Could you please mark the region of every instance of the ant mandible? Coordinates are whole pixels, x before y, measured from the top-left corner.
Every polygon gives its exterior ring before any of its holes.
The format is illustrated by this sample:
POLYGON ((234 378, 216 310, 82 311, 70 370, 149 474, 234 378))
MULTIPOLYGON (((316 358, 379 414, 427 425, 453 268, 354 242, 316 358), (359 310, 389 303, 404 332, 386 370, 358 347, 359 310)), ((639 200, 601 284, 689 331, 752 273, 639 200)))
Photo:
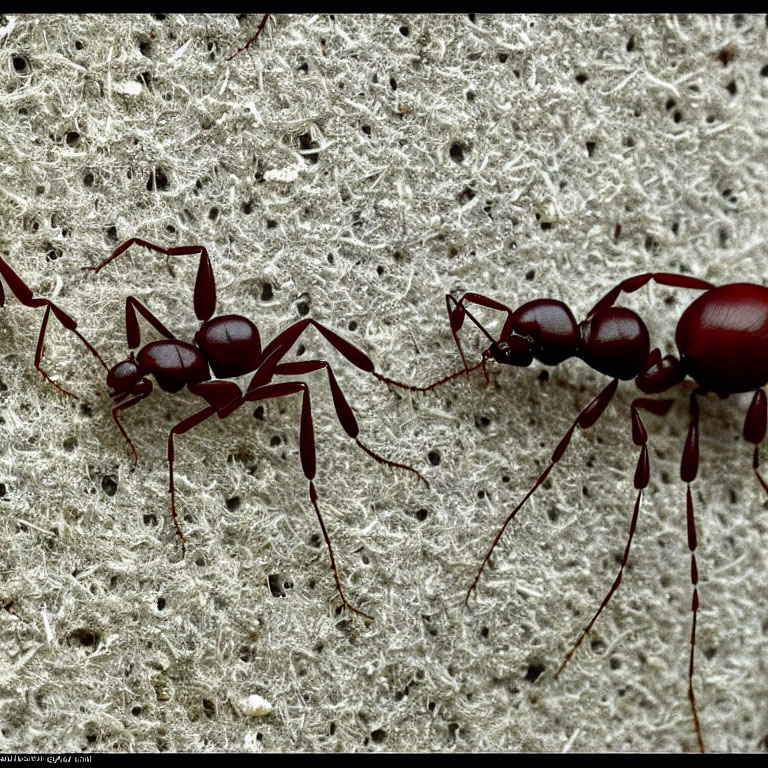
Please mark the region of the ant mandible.
MULTIPOLYGON (((741 282, 717 287, 705 280, 673 273, 646 273, 623 280, 596 303, 579 325, 567 305, 554 299, 537 299, 514 309, 478 293, 466 293, 457 300, 450 294, 445 296, 452 333, 465 368, 425 387, 415 387, 378 376, 386 383, 423 393, 482 366, 487 381, 486 363, 489 357, 502 364, 526 367, 535 359, 549 366, 576 356, 599 372, 611 377, 611 381, 578 415, 559 442, 548 465, 517 506, 505 518, 481 564, 463 602, 467 603, 492 553, 510 522, 563 456, 576 428, 587 429, 596 423, 615 394, 619 381, 633 379, 642 393, 653 396, 673 388, 689 376, 697 383, 689 398, 689 425, 681 462, 681 478, 686 484, 686 515, 692 591, 688 695, 700 751, 705 751, 692 685, 697 614, 699 606, 696 556, 697 541, 691 485, 698 471, 699 396, 711 391, 722 397, 737 393, 754 392, 743 427, 743 438, 754 445, 753 470, 767 493, 768 485, 759 472, 759 445, 765 436, 767 417, 766 397, 762 387, 768 383, 768 288, 741 282), (652 280, 664 286, 706 291, 685 309, 676 327, 676 342, 680 356, 662 355, 657 347, 650 351, 649 333, 642 319, 630 309, 613 306, 621 293, 635 292, 652 280), (476 365, 468 366, 457 334, 468 317, 491 342, 476 365), (469 303, 505 313, 506 317, 499 339, 495 339, 468 309, 469 303)), ((670 409, 673 399, 634 398, 630 407, 633 443, 640 449, 633 480, 637 492, 628 538, 617 577, 595 613, 566 655, 555 676, 560 674, 620 585, 636 526, 642 493, 649 483, 650 467, 646 433, 640 410, 663 416, 670 409)))
POLYGON ((176 511, 174 475, 174 436, 184 434, 213 415, 222 420, 246 403, 303 393, 299 445, 303 471, 309 482, 309 495, 326 543, 337 590, 343 604, 352 612, 373 619, 349 603, 343 591, 330 539, 317 503, 317 492, 313 481, 316 469, 315 441, 308 384, 300 381, 271 383, 275 376, 295 376, 326 369, 336 413, 343 428, 362 450, 381 463, 412 472, 428 486, 426 479, 412 467, 385 459, 359 441, 357 422, 328 361, 281 362, 302 333, 310 326, 315 327, 335 349, 357 368, 376 375, 373 362, 359 349, 313 319, 300 320, 281 332, 262 349, 258 328, 247 318, 232 314, 215 317, 216 289, 212 266, 206 249, 200 245, 165 248, 138 238, 130 238, 97 267, 83 267, 96 273, 135 244, 169 256, 200 254, 194 292, 194 310, 201 325, 191 344, 177 338, 134 296, 126 299, 126 336, 131 355, 108 370, 107 384, 112 390, 110 395, 117 404, 112 410, 113 418, 132 451, 135 468, 139 455, 118 416, 120 412, 135 405, 150 395, 154 386, 147 376, 153 375, 161 389, 175 394, 185 388, 208 403, 206 407, 171 427, 168 439, 169 480, 172 518, 184 553, 186 542, 176 511), (166 339, 148 343, 135 352, 141 343, 137 312, 166 339), (244 392, 230 378, 253 374, 244 392))
POLYGON ((35 308, 46 306, 39 333, 34 362, 35 368, 40 372, 44 379, 52 384, 63 394, 77 399, 75 395, 65 389, 54 380, 48 374, 41 366, 44 343, 49 317, 52 312, 64 328, 76 335, 106 370, 106 365, 97 351, 77 329, 77 322, 53 302, 47 299, 35 298, 33 292, 9 265, 0 256, 0 307, 5 305, 5 294, 2 283, 3 279, 11 292, 23 305, 35 308))

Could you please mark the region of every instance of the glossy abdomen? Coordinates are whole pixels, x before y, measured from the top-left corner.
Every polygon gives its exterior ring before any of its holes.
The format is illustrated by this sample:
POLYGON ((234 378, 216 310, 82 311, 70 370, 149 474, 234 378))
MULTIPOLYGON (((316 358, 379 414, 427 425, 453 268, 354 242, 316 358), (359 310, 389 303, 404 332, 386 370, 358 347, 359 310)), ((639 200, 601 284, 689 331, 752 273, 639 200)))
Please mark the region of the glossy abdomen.
POLYGON ((711 289, 694 301, 683 313, 676 330, 676 341, 684 371, 706 390, 724 394, 752 391, 768 383, 768 288, 752 284, 738 283, 711 289))
POLYGON ((261 350, 259 332, 255 325, 248 319, 237 315, 224 315, 206 322, 195 336, 195 341, 205 354, 215 376, 223 379, 236 377, 255 370, 261 360, 261 350))

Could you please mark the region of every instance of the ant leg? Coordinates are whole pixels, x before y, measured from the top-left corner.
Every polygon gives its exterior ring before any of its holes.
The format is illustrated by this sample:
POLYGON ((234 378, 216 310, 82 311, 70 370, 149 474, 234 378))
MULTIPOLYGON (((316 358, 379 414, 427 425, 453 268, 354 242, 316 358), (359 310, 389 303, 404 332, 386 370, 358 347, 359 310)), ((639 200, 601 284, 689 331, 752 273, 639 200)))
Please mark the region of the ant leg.
MULTIPOLYGON (((38 339, 35 360, 35 366, 46 380, 50 382, 63 393, 70 396, 76 397, 56 383, 49 376, 39 365, 42 358, 44 340, 49 316, 52 311, 63 327, 76 335, 106 370, 110 370, 98 352, 77 329, 77 322, 49 299, 35 298, 31 290, 17 274, 4 260, 0 257, 0 275, 5 281, 14 295, 22 304, 31 308, 46 307, 38 339)), ((5 296, 0 285, 0 306, 4 306, 5 296)))
POLYGON ((139 238, 131 238, 116 249, 110 256, 95 267, 87 266, 81 269, 96 273, 135 244, 163 254, 167 256, 200 254, 200 258, 194 292, 194 307, 197 319, 204 322, 210 319, 215 312, 216 298, 215 280, 209 256, 205 247, 196 245, 165 248, 139 238))
POLYGON ((230 61, 242 52, 248 49, 257 39, 264 28, 270 15, 267 12, 262 18, 254 36, 250 38, 246 44, 239 49, 226 60, 230 61))
POLYGON ((35 367, 42 375, 44 379, 52 384, 63 394, 77 399, 75 395, 65 389, 50 377, 40 364, 42 358, 44 338, 51 309, 49 304, 46 308, 41 325, 36 351, 34 363, 35 367))
POLYGON ((169 489, 171 497, 171 512, 176 532, 181 541, 182 549, 182 555, 185 555, 186 547, 186 539, 181 529, 176 509, 175 498, 174 465, 175 454, 173 440, 174 434, 182 434, 188 431, 208 418, 215 413, 217 409, 213 406, 209 406, 177 424, 170 430, 168 440, 169 484, 169 489))
POLYGON ((360 369, 368 373, 374 373, 374 364, 368 356, 356 347, 325 326, 312 319, 305 319, 295 323, 279 334, 265 347, 261 357, 266 358, 279 350, 280 354, 275 360, 275 365, 286 354, 304 331, 311 325, 315 327, 337 351, 341 353, 347 360, 360 369))
POLYGON ((161 322, 158 318, 145 307, 142 303, 132 296, 129 296, 126 301, 125 314, 125 322, 127 342, 130 349, 136 349, 140 344, 140 331, 138 323, 137 312, 143 316, 154 328, 167 338, 171 340, 176 340, 176 338, 161 322))
POLYGON ((470 292, 463 295, 458 301, 450 294, 446 294, 446 303, 452 332, 466 369, 466 361, 457 334, 463 324, 465 316, 469 317, 475 324, 493 344, 497 342, 485 328, 463 305, 468 302, 507 313, 507 317, 500 335, 501 340, 505 338, 512 332, 512 320, 513 312, 509 307, 495 300, 480 294, 470 292), (451 310, 451 302, 456 306, 451 310))
POLYGON ((359 428, 354 414, 337 382, 329 362, 320 360, 280 364, 275 367, 274 373, 278 375, 296 376, 326 368, 332 395, 337 416, 347 434, 356 441, 357 445, 370 456, 380 463, 396 468, 407 470, 413 473, 429 488, 429 483, 416 469, 408 465, 386 459, 363 444, 358 438, 359 428))
POLYGON ((583 430, 589 428, 599 419, 615 393, 618 385, 618 379, 613 379, 579 414, 557 446, 547 467, 521 501, 506 518, 489 548, 474 579, 465 596, 464 602, 465 606, 477 585, 480 577, 492 553, 508 525, 528 499, 545 480, 557 462, 559 462, 566 450, 577 426, 583 430))
POLYGON ((182 543, 182 555, 186 553, 186 539, 181 529, 176 509, 175 496, 174 467, 175 452, 173 439, 175 435, 184 434, 214 414, 223 419, 243 403, 241 392, 237 385, 229 381, 206 381, 187 387, 193 394, 203 397, 209 404, 209 406, 178 423, 170 430, 168 440, 169 486, 171 498, 171 512, 176 531, 182 543))
POLYGON ((642 409, 657 415, 665 415, 672 405, 674 401, 670 399, 658 400, 638 398, 631 403, 632 433, 634 444, 642 448, 637 462, 634 478, 634 487, 638 491, 629 530, 628 538, 618 574, 610 589, 596 612, 565 656, 560 666, 553 676, 558 677, 593 626, 598 617, 620 585, 629 554, 633 536, 635 532, 643 490, 648 486, 650 471, 647 443, 647 432, 637 410, 642 409))
MULTIPOLYGON (((426 392, 453 378, 466 373, 464 369, 442 380, 424 388, 420 388, 398 382, 383 376, 375 371, 374 365, 368 356, 359 349, 323 325, 311 319, 299 321, 282 332, 265 347, 262 354, 264 358, 275 354, 274 362, 275 366, 289 350, 303 332, 309 325, 313 325, 347 360, 360 369, 368 373, 372 373, 376 378, 386 383, 415 391, 426 392)), ((481 363, 468 369, 472 371, 481 366, 485 366, 485 356, 481 363)))
POLYGON ((635 382, 639 389, 647 394, 657 394, 667 390, 684 380, 686 375, 678 359, 672 355, 667 355, 662 358, 659 348, 654 348, 649 354, 645 370, 636 377, 635 382))
POLYGON ((622 292, 631 293, 646 285, 652 279, 656 282, 663 285, 700 290, 708 290, 716 286, 706 281, 691 276, 672 273, 646 273, 641 275, 631 277, 626 279, 609 291, 587 314, 586 319, 588 319, 597 312, 612 306, 622 292))
POLYGON ((753 468, 757 477, 764 489, 768 492, 768 484, 759 472, 759 446, 765 435, 768 416, 765 392, 761 389, 757 389, 748 410, 743 430, 744 439, 755 444, 753 459, 753 468))
POLYGON ((147 392, 121 404, 112 409, 113 418, 124 438, 128 444, 133 454, 133 470, 135 470, 138 460, 138 454, 130 438, 118 417, 118 412, 122 411, 135 405, 142 400, 147 397, 149 393, 147 392))
POLYGON ((341 583, 331 542, 317 503, 317 494, 313 480, 316 472, 316 463, 315 442, 311 411, 310 395, 308 386, 302 382, 286 382, 278 384, 267 385, 260 388, 247 391, 243 397, 243 401, 252 401, 270 399, 300 392, 303 393, 300 433, 300 454, 302 466, 305 476, 309 481, 309 495, 317 516, 327 547, 337 590, 343 604, 351 611, 373 621, 373 617, 354 607, 345 596, 341 583))
POLYGON ((697 475, 699 455, 698 450, 698 432, 699 410, 696 395, 706 393, 703 389, 697 388, 690 394, 690 418, 688 434, 685 442, 681 464, 681 478, 687 485, 686 500, 687 533, 689 550, 691 554, 691 582, 693 590, 691 607, 692 617, 692 626, 690 640, 690 651, 688 681, 688 696, 690 704, 700 751, 704 753, 705 749, 696 707, 692 679, 693 679, 695 642, 697 614, 699 606, 698 589, 698 574, 695 553, 697 542, 694 514, 694 509, 690 485, 697 475))
POLYGON ((465 293, 458 301, 450 294, 446 294, 446 305, 453 337, 461 357, 464 368, 460 371, 449 375, 424 387, 418 387, 390 379, 374 372, 375 377, 387 384, 412 391, 428 392, 463 374, 467 375, 478 368, 482 367, 486 382, 490 382, 486 365, 489 354, 487 350, 483 353, 481 362, 473 366, 468 366, 458 334, 464 322, 466 316, 473 322, 494 345, 496 341, 487 330, 464 305, 468 302, 507 313, 507 317, 501 333, 500 338, 506 338, 512 331, 512 311, 508 306, 477 293, 465 293))

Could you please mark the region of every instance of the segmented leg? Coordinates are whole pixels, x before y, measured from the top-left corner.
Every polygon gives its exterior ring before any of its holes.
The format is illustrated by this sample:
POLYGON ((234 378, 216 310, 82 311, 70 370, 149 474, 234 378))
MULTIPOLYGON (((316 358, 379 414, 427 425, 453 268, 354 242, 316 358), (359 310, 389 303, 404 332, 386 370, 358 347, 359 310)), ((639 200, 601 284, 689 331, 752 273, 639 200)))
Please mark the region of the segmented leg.
POLYGON ((210 319, 215 312, 216 298, 216 292, 215 281, 209 256, 205 247, 197 245, 166 248, 139 238, 131 238, 120 246, 106 259, 96 266, 86 266, 81 269, 96 273, 126 251, 133 245, 138 245, 148 249, 168 256, 200 254, 200 258, 194 291, 194 307, 197 319, 204 322, 210 319))
POLYGON ((467 316, 477 326, 493 345, 497 342, 485 327, 466 307, 465 303, 471 303, 506 313, 507 316, 499 338, 504 339, 512 332, 512 310, 508 306, 480 294, 470 292, 463 295, 457 300, 450 294, 446 294, 446 305, 452 334, 462 360, 464 368, 423 387, 418 387, 391 379, 374 372, 377 378, 387 384, 411 391, 428 392, 462 375, 467 375, 478 368, 482 368, 487 383, 489 379, 486 365, 490 354, 490 350, 485 350, 478 364, 469 367, 458 334, 467 316))
POLYGON ((631 404, 632 431, 633 442, 641 448, 636 467, 634 478, 634 486, 637 491, 636 499, 630 525, 628 538, 618 574, 598 609, 565 656, 554 677, 558 677, 593 626, 598 617, 620 585, 629 554, 632 541, 636 528, 643 490, 648 486, 650 471, 647 443, 647 432, 637 409, 642 409, 658 415, 663 415, 667 413, 674 401, 670 399, 654 400, 643 398, 637 398, 631 404))
POLYGON ((149 395, 147 394, 140 394, 140 395, 117 406, 112 409, 113 418, 124 438, 132 451, 133 459, 133 469, 135 469, 138 461, 138 454, 127 432, 118 417, 118 413, 128 408, 132 407, 149 395))
POLYGON ((286 363, 275 366, 274 374, 292 376, 301 375, 325 368, 327 373, 337 417, 348 435, 353 438, 359 447, 378 462, 395 468, 402 469, 412 472, 429 488, 429 483, 416 469, 408 465, 386 459, 362 443, 358 438, 359 428, 354 414, 337 382, 329 362, 321 360, 286 363))
POLYGON ((681 479, 687 484, 686 495, 686 510, 688 545, 691 556, 691 583, 693 591, 691 604, 692 620, 688 681, 688 695, 700 751, 704 753, 705 749, 697 711, 693 687, 694 659, 697 616, 699 605, 698 588, 698 573, 695 554, 697 539, 694 515, 694 508, 690 486, 697 474, 699 458, 698 437, 699 408, 696 396, 704 393, 704 389, 698 388, 691 394, 689 407, 690 415, 689 429, 684 447, 681 465, 681 479))
POLYGON ((154 328, 169 340, 176 340, 177 338, 163 325, 161 321, 138 300, 134 296, 129 296, 126 301, 125 314, 125 318, 126 336, 129 349, 133 350, 139 347, 141 342, 140 331, 138 323, 137 312, 143 316, 154 328))
POLYGON ((744 425, 743 432, 744 439, 755 445, 753 456, 753 468, 756 475, 763 488, 768 492, 768 484, 759 472, 759 446, 765 436, 768 413, 766 402, 766 395, 762 389, 757 389, 748 410, 744 425))
POLYGON ((631 293, 636 291, 645 285, 651 280, 663 285, 700 290, 708 290, 716 286, 706 281, 686 275, 671 273, 646 273, 641 275, 631 277, 624 280, 616 286, 597 302, 587 315, 587 320, 597 312, 612 306, 622 292, 631 293))
POLYGON ((488 355, 484 353, 481 362, 474 365, 466 369, 464 368, 424 387, 418 387, 386 377, 374 371, 373 375, 378 379, 386 384, 411 391, 425 393, 433 390, 445 383, 472 372, 482 367, 485 372, 485 367, 488 355))
MULTIPOLYGON (((469 317, 472 322, 478 327, 493 345, 497 341, 464 305, 468 302, 506 313, 507 317, 499 338, 504 339, 512 332, 512 310, 507 306, 495 300, 477 293, 465 293, 458 301, 450 294, 446 294, 446 304, 453 336, 463 362, 465 371, 469 372, 465 356, 457 333, 462 327, 465 317, 469 317)), ((488 377, 484 367, 487 382, 488 377)))
POLYGON ((316 328, 336 350, 342 354, 347 360, 360 369, 368 373, 374 373, 374 365, 370 358, 359 349, 319 322, 309 318, 297 322, 279 334, 264 348, 261 356, 265 359, 275 354, 274 365, 288 352, 301 335, 310 325, 316 328))
POLYGON ((174 470, 175 449, 174 451, 174 435, 184 434, 216 413, 220 418, 224 418, 243 403, 242 394, 238 386, 231 381, 216 381, 203 382, 189 386, 190 391, 206 400, 210 405, 178 423, 170 430, 168 440, 169 486, 169 490, 171 497, 171 512, 176 531, 182 543, 182 554, 185 554, 186 539, 181 529, 176 509, 174 470))
POLYGON ((271 14, 264 14, 258 27, 256 32, 253 37, 249 39, 247 43, 239 49, 226 60, 231 61, 242 52, 248 49, 257 39, 264 28, 270 15, 271 14))
MULTIPOLYGON (((302 469, 309 482, 309 496, 319 521, 327 547, 338 593, 344 605, 351 611, 372 620, 371 616, 358 609, 347 599, 342 587, 331 542, 317 503, 317 494, 313 481, 316 471, 316 454, 309 388, 304 382, 288 382, 265 385, 248 390, 243 396, 235 383, 224 381, 211 381, 189 386, 190 391, 209 401, 209 406, 174 426, 169 433, 168 444, 169 477, 173 520, 178 535, 182 542, 182 550, 185 551, 186 540, 179 523, 175 500, 174 464, 175 454, 173 436, 183 434, 215 414, 224 419, 246 402, 277 398, 301 392, 303 396, 299 440, 302 469)), ((350 423, 341 422, 346 428, 350 423)))
MULTIPOLYGON (((41 365, 45 336, 50 314, 53 313, 63 327, 77 336, 107 371, 108 367, 98 352, 77 329, 77 322, 49 299, 35 298, 31 290, 17 274, 4 260, 0 257, 0 275, 16 298, 24 305, 33 308, 45 307, 45 311, 39 332, 34 363, 35 367, 45 379, 55 386, 59 391, 68 396, 76 397, 53 380, 41 365)), ((5 295, 0 282, 0 307, 5 304, 5 295)))
POLYGON ((464 601, 466 605, 494 549, 501 538, 506 528, 528 499, 545 480, 556 463, 560 461, 566 450, 577 426, 583 430, 592 426, 600 417, 616 392, 618 384, 618 379, 614 379, 581 411, 561 440, 554 452, 550 463, 521 501, 506 518, 491 544, 473 581, 467 592, 464 601))
POLYGON ((304 382, 287 382, 279 384, 267 385, 258 389, 247 392, 244 396, 244 401, 253 401, 280 397, 301 391, 303 394, 300 433, 300 453, 302 466, 305 476, 309 481, 309 495, 319 521, 327 547, 337 590, 343 604, 351 611, 371 620, 374 618, 360 610, 350 603, 342 588, 335 557, 329 536, 317 503, 317 492, 313 481, 316 471, 316 461, 315 442, 310 401, 309 388, 304 382))

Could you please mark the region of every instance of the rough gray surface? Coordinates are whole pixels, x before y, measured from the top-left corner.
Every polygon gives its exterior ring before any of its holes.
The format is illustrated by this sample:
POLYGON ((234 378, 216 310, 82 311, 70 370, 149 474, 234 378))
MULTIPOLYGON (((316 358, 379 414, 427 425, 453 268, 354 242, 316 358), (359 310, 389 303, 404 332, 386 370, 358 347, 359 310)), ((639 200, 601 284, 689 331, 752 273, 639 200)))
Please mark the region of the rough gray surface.
MULTIPOLYGON (((623 585, 560 678, 551 675, 611 584, 623 550, 634 497, 629 408, 635 386, 623 385, 602 421, 582 435, 508 531, 467 610, 460 603, 498 524, 540 472, 574 416, 605 382, 577 360, 554 369, 504 370, 447 385, 426 397, 397 394, 346 363, 314 330, 306 333, 304 357, 328 357, 359 419, 362 438, 381 453, 425 471, 432 489, 372 461, 346 437, 335 417, 324 373, 310 375, 318 446, 318 492, 349 597, 376 621, 342 615, 298 457, 299 399, 267 402, 260 421, 249 406, 221 423, 207 423, 178 441, 178 492, 189 548, 184 560, 170 520, 164 442, 171 426, 201 406, 193 396, 158 393, 124 416, 141 456, 137 471, 112 419, 102 370, 74 337, 52 324, 44 361, 79 400, 63 399, 31 366, 41 313, 9 300, 1 314, 0 560, 0 750, 693 750, 697 746, 686 694, 691 591, 679 460, 687 424, 688 384, 675 391, 678 404, 665 419, 649 416, 652 476, 623 585), (273 703, 270 717, 246 717, 241 703, 254 692, 273 703), (283 599, 271 596, 269 576, 285 586, 283 599)), ((459 367, 443 306, 445 292, 476 290, 511 305, 545 295, 565 300, 579 317, 618 280, 645 271, 683 271, 714 282, 764 281, 766 260, 768 66, 766 17, 274 17, 250 51, 225 61, 256 29, 260 16, 0 17, 3 87, 0 94, 0 253, 38 295, 56 298, 111 363, 126 357, 122 306, 133 293, 184 339, 197 330, 191 300, 196 260, 166 259, 138 248, 96 276, 80 272, 134 235, 165 245, 205 244, 213 256, 221 312, 247 314, 269 339, 306 310, 364 349, 386 375, 425 384, 459 367)), ((701 575, 696 689, 705 741, 711 750, 763 750, 768 732, 766 504, 740 433, 748 397, 702 402, 702 464, 694 489, 701 575)), ((655 343, 672 352, 675 321, 692 294, 651 285, 623 302, 646 316, 655 343)), ((476 356, 484 340, 467 330, 467 348, 476 356)))

